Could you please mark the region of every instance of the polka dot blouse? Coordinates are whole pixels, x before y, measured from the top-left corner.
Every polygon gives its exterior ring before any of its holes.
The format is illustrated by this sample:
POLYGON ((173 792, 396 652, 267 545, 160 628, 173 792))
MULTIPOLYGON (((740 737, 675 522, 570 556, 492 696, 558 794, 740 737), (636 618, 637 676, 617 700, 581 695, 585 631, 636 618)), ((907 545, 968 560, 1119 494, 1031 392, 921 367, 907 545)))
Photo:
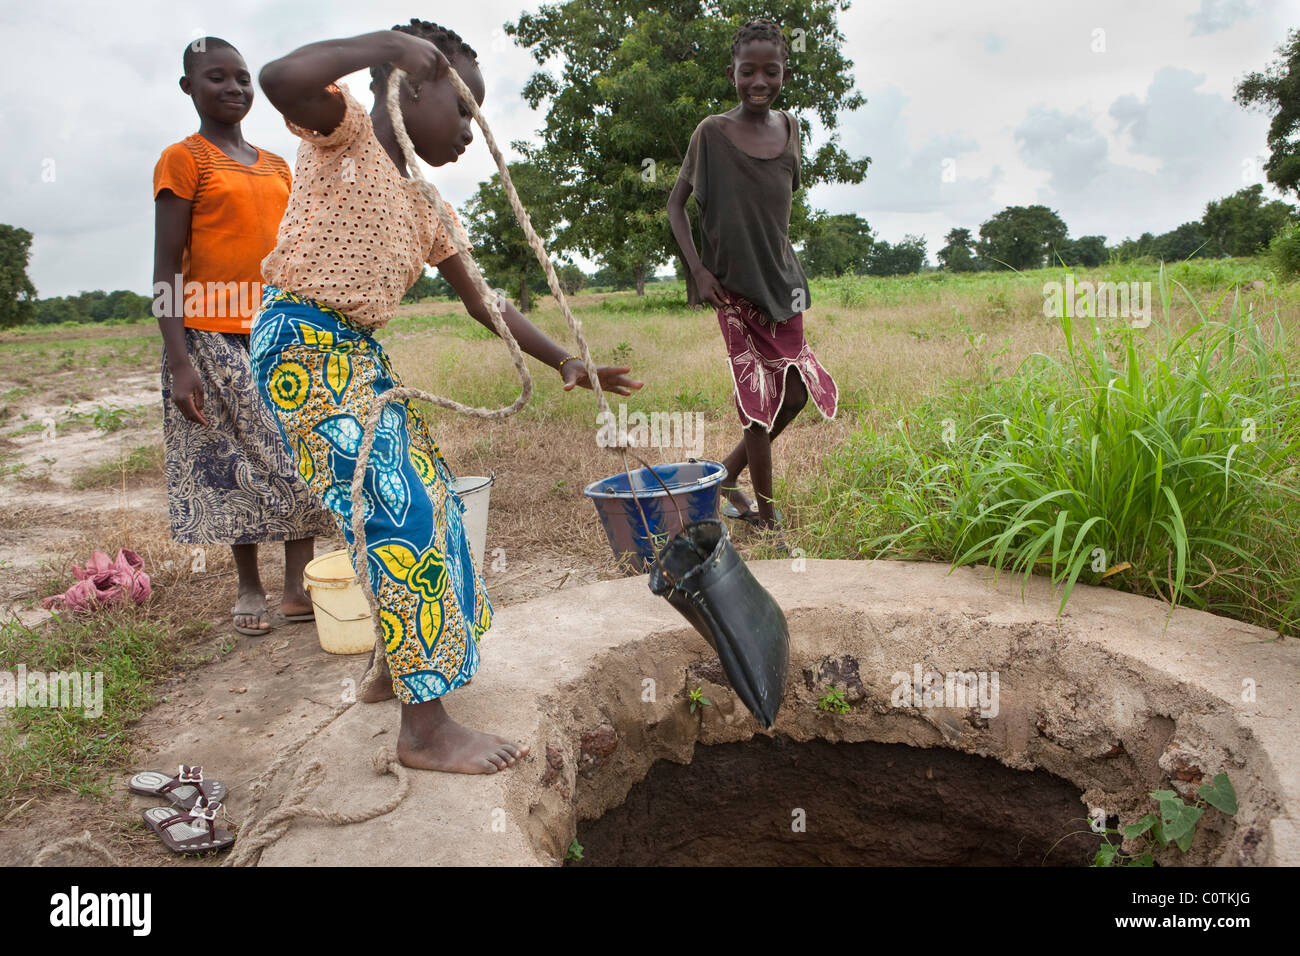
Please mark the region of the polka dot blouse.
MULTIPOLYGON (((346 112, 338 127, 326 135, 286 122, 288 129, 303 140, 298 150, 292 188, 273 252, 262 261, 263 281, 341 311, 360 326, 380 327, 392 318, 403 295, 419 277, 425 263, 436 265, 456 253, 455 247, 414 180, 402 176, 376 138, 369 115, 342 83, 328 88, 344 99, 346 112)), ((449 202, 447 207, 466 248, 469 240, 449 202)))

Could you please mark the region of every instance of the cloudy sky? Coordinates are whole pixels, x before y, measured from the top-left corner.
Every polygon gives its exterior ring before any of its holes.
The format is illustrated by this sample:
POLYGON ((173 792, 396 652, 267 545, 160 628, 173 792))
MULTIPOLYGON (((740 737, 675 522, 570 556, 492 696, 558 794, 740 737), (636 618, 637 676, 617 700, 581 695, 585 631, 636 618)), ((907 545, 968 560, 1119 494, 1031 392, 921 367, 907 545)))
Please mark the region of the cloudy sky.
MULTIPOLYGON (((1291 27, 1300 26, 1300 0, 858 0, 840 17, 845 49, 867 106, 841 119, 841 141, 851 155, 874 158, 863 185, 816 187, 809 197, 814 208, 861 214, 885 240, 924 234, 932 254, 955 225, 973 229, 1006 205, 1044 203, 1061 213, 1073 235, 1102 234, 1111 242, 1146 231, 1161 232, 1201 215, 1206 201, 1262 180, 1267 118, 1232 103, 1233 86, 1245 73, 1265 67, 1291 27)), ((383 29, 416 15, 454 27, 480 54, 488 90, 484 108, 499 143, 531 137, 544 121, 519 96, 535 62, 503 34, 502 24, 539 5, 509 0, 479 0, 466 8, 371 0, 224 0, 220 3, 157 2, 85 3, 5 1, 0 8, 0 62, 7 74, 0 114, 0 222, 24 227, 35 235, 29 273, 42 297, 100 288, 150 292, 152 262, 151 173, 161 149, 198 129, 192 103, 179 91, 180 52, 191 38, 210 33, 237 45, 252 68, 307 42, 383 29)), ((435 182, 457 207, 495 170, 480 136, 459 163, 439 170, 435 182)), ((260 93, 243 127, 247 141, 292 160, 298 143, 260 93)), ((368 76, 356 74, 349 87, 366 103, 368 76)), ((826 134, 817 126, 812 151, 826 134)))

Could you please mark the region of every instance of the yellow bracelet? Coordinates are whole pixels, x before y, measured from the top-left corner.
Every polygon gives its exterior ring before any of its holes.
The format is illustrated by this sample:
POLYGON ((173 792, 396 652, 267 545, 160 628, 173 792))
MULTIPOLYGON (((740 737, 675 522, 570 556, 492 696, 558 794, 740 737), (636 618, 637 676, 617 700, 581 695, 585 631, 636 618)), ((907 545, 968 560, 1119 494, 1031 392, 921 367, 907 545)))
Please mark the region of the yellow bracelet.
POLYGON ((581 362, 581 358, 578 356, 569 356, 562 360, 557 369, 563 375, 563 365, 568 361, 573 360, 577 360, 581 362))

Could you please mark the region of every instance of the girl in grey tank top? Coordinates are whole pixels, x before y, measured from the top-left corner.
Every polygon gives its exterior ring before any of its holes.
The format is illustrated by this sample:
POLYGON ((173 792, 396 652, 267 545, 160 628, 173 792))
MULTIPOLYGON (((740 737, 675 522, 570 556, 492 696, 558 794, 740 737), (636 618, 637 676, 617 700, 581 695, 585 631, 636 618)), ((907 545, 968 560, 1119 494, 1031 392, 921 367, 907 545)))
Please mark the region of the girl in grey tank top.
MULTIPOLYGON (((735 386, 734 397, 744 431, 741 441, 726 458, 728 502, 722 512, 764 529, 779 529, 781 518, 771 499, 771 442, 802 409, 810 396, 823 417, 834 418, 838 395, 834 381, 814 356, 803 335, 803 312, 812 302, 808 282, 787 235, 793 192, 800 187, 800 150, 797 121, 791 113, 771 110, 788 71, 788 50, 782 30, 771 20, 752 20, 736 31, 727 76, 739 95, 739 105, 726 113, 707 117, 694 131, 667 206, 673 232, 702 298, 716 306, 735 386), (694 194, 700 214, 702 249, 697 253, 684 203, 694 194), (738 475, 748 466, 758 500, 756 509, 736 485, 738 475)), ((782 550, 785 542, 777 535, 773 542, 782 550)))

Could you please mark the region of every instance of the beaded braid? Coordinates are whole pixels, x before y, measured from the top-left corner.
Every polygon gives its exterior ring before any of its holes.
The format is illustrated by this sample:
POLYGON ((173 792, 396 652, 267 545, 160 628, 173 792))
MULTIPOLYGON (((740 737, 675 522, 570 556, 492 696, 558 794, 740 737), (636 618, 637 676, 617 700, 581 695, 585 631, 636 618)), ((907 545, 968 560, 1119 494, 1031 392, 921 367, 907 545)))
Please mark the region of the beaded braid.
MULTIPOLYGON (((408 25, 395 25, 391 29, 423 38, 435 44, 451 62, 456 55, 461 55, 477 62, 477 53, 454 31, 431 22, 413 18, 408 25)), ((372 86, 377 83, 386 84, 392 69, 391 63, 371 67, 372 86)))
POLYGON ((740 47, 747 42, 758 41, 769 41, 777 45, 781 51, 783 59, 788 60, 788 45, 781 27, 775 21, 765 18, 759 18, 750 21, 739 27, 734 35, 732 47, 732 59, 735 60, 738 55, 740 47))

